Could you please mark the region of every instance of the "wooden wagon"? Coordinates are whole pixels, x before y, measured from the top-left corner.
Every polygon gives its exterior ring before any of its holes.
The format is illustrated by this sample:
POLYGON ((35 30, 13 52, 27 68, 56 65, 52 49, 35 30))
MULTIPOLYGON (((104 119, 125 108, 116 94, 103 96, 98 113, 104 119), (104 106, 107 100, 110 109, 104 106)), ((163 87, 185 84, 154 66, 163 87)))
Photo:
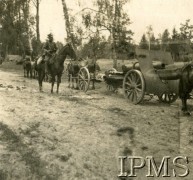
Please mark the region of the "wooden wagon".
POLYGON ((100 69, 99 65, 95 62, 91 60, 90 61, 81 59, 82 60, 76 61, 69 61, 71 62, 67 65, 67 69, 69 78, 69 84, 70 88, 72 85, 74 88, 74 80, 76 81, 76 85, 78 89, 83 91, 86 92, 89 88, 91 81, 92 83, 92 87, 95 88, 94 85, 95 81, 97 81, 96 76, 98 73, 98 72, 100 69))

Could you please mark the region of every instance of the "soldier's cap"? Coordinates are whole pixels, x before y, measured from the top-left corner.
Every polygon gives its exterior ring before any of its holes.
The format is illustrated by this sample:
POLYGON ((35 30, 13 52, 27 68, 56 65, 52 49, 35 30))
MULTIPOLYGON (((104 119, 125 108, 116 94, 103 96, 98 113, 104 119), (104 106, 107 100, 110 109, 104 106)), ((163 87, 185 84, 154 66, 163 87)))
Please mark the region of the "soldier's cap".
POLYGON ((53 38, 53 34, 51 32, 49 35, 48 33, 48 38, 53 38))

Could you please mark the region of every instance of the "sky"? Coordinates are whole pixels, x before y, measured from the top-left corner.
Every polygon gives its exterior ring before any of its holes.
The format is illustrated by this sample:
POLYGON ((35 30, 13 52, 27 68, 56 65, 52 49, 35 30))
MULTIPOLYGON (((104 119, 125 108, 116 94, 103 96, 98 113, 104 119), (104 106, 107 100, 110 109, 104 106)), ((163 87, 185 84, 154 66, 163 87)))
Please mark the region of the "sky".
MULTIPOLYGON (((130 18, 132 23, 130 26, 131 29, 134 33, 134 37, 133 35, 134 42, 139 43, 141 38, 143 34, 147 32, 147 26, 152 25, 155 37, 158 37, 158 34, 163 32, 167 28, 171 34, 173 28, 179 29, 181 23, 185 23, 186 19, 190 19, 190 23, 193 24, 193 0, 131 0, 125 8, 130 18)), ((55 41, 59 41, 65 43, 64 39, 66 38, 65 23, 63 13, 62 4, 61 0, 41 0, 40 7, 40 30, 41 40, 44 41, 49 33, 53 33, 55 41)), ((81 7, 92 7, 91 0, 66 0, 67 5, 70 9, 70 13, 75 14, 81 9, 78 5, 78 2, 81 2, 81 7)))

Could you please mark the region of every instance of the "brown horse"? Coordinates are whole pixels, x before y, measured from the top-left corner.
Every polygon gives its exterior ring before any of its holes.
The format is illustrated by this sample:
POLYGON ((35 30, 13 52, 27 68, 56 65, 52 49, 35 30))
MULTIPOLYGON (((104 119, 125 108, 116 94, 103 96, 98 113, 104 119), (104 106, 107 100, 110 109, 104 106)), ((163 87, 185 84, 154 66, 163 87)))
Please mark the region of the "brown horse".
POLYGON ((182 102, 182 107, 181 109, 185 115, 190 115, 190 112, 188 111, 187 104, 187 99, 188 99, 190 95, 189 95, 190 93, 193 89, 193 64, 189 64, 182 68, 182 70, 180 79, 179 88, 179 96, 182 102))
MULTIPOLYGON (((52 57, 51 57, 49 65, 48 64, 51 75, 51 93, 53 93, 53 89, 55 81, 55 77, 57 76, 57 89, 56 91, 58 94, 59 90, 59 86, 61 82, 61 78, 64 68, 64 62, 67 56, 67 55, 74 59, 76 59, 76 54, 73 48, 70 44, 67 44, 61 48, 58 53, 57 53, 52 57)), ((45 63, 43 60, 41 63, 36 65, 36 69, 38 72, 38 78, 39 86, 39 90, 42 91, 42 83, 45 76, 45 63)))

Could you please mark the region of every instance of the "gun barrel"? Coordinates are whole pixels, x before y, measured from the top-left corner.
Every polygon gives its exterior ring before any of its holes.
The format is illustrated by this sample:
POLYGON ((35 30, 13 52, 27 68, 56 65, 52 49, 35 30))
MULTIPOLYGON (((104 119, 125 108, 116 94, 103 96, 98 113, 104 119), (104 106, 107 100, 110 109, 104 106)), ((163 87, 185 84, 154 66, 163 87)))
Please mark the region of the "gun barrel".
MULTIPOLYGON (((134 68, 135 69, 140 70, 140 66, 139 63, 130 63, 132 64, 122 65, 122 68, 123 72, 129 71, 130 70, 134 68)), ((157 69, 164 69, 165 68, 165 64, 161 62, 157 61, 156 61, 152 63, 154 68, 157 69)))

